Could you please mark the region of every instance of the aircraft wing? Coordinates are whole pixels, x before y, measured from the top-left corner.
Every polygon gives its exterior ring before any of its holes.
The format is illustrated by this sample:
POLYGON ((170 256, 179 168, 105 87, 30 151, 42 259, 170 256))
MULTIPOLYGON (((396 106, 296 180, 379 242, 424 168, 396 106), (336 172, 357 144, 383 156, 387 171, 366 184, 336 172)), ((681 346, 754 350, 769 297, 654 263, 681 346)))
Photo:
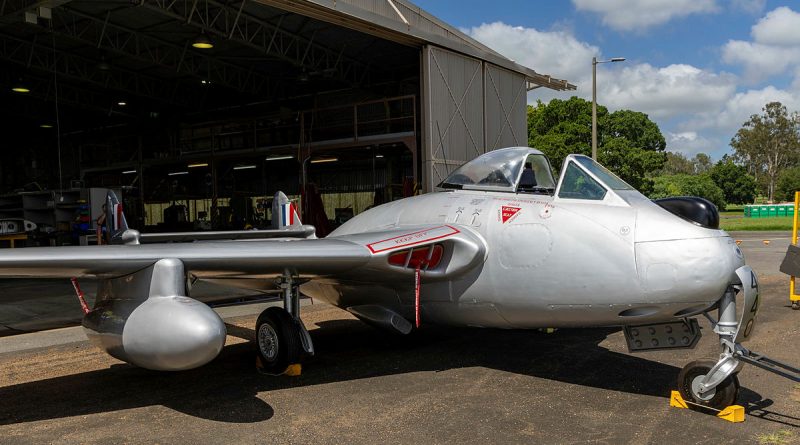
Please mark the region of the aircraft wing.
POLYGON ((394 228, 386 231, 372 232, 322 239, 266 240, 259 242, 236 241, 193 243, 142 244, 6 249, 0 252, 0 277, 94 277, 109 278, 125 276, 149 267, 162 259, 179 259, 187 272, 199 278, 265 277, 282 275, 287 271, 302 278, 349 275, 382 281, 404 278, 413 274, 416 265, 420 265, 427 278, 441 278, 463 273, 485 260, 487 253, 486 243, 480 235, 468 228, 452 225, 426 225, 394 228))

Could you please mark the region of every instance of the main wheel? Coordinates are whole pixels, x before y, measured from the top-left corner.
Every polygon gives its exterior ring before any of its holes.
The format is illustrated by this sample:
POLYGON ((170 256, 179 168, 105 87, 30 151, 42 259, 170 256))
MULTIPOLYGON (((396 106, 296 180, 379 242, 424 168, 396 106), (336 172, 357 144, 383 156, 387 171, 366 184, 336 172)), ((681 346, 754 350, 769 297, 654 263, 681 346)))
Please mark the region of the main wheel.
POLYGON ((290 364, 298 363, 303 356, 304 351, 302 346, 299 327, 290 314, 280 307, 269 307, 260 314, 256 323, 256 346, 258 354, 257 366, 260 372, 276 375, 283 373, 290 364))
POLYGON ((717 387, 702 394, 699 393, 699 386, 705 376, 708 374, 715 364, 715 362, 706 360, 692 362, 686 365, 680 372, 678 378, 678 386, 681 396, 688 401, 700 405, 716 409, 722 409, 735 403, 738 396, 739 388, 739 382, 736 375, 732 375, 725 378, 717 387))

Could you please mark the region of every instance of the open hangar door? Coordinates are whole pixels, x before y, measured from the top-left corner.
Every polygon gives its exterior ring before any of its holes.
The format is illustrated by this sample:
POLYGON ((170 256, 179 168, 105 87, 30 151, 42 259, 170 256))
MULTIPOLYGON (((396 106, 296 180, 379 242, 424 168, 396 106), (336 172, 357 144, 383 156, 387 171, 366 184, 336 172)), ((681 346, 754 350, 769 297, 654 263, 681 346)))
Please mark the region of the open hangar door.
MULTIPOLYGON (((193 2, 107 0, 46 2, 21 0, 4 2, 0 17, 0 114, 5 137, 0 154, 0 196, 33 189, 56 197, 81 195, 74 190, 95 187, 122 188, 131 222, 148 231, 214 227, 220 229, 262 224, 269 220, 264 202, 279 188, 298 198, 308 183, 316 185, 323 217, 334 224, 377 203, 414 193, 418 144, 420 69, 419 47, 369 34, 265 2, 200 0, 193 2), (25 84, 25 93, 11 90, 25 84)), ((57 218, 41 208, 41 226, 56 234, 70 221, 66 204, 57 218)), ((25 216, 15 199, 0 201, 0 218, 25 216)), ((60 202, 46 197, 41 202, 60 202)))
POLYGON ((430 191, 460 165, 486 152, 505 147, 527 145, 526 97, 528 82, 525 75, 508 70, 477 58, 428 45, 423 50, 423 164, 423 187, 425 191, 430 191))
POLYGON ((560 91, 575 87, 514 63, 405 0, 204 0, 182 1, 148 0, 8 0, 0 3, 0 128, 5 136, 0 154, 0 218, 28 216, 25 202, 42 203, 45 208, 32 209, 51 245, 70 223, 70 208, 86 188, 99 187, 122 188, 132 225, 145 231, 209 227, 219 229, 261 225, 269 220, 267 201, 277 189, 299 198, 313 182, 315 199, 303 199, 304 219, 336 224, 373 205, 432 189, 453 168, 490 149, 525 143, 525 89, 540 85, 560 91), (35 189, 37 198, 24 200, 15 192, 35 189))

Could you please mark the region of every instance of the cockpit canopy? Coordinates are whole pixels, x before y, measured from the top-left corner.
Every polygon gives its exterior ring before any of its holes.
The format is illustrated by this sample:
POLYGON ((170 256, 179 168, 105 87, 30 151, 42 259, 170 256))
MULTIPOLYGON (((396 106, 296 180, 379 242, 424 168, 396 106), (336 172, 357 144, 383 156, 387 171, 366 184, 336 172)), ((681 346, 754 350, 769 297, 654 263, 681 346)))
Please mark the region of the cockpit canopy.
POLYGON ((437 187, 456 189, 517 192, 530 193, 552 194, 556 188, 549 162, 544 154, 537 150, 525 147, 512 147, 493 151, 480 156, 466 163, 452 173, 437 187))

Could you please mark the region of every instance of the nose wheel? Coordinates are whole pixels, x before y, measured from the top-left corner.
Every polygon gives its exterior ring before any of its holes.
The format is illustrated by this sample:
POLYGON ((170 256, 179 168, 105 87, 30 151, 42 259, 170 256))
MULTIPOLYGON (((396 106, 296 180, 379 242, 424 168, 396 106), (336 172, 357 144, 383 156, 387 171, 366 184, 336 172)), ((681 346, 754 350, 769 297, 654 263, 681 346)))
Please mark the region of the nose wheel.
POLYGON ((678 386, 681 396, 686 400, 695 404, 721 410, 724 408, 735 404, 740 388, 738 377, 734 374, 727 377, 715 387, 711 388, 704 392, 701 392, 701 385, 704 379, 709 373, 715 365, 715 362, 706 360, 692 362, 686 365, 680 372, 678 378, 678 386))

